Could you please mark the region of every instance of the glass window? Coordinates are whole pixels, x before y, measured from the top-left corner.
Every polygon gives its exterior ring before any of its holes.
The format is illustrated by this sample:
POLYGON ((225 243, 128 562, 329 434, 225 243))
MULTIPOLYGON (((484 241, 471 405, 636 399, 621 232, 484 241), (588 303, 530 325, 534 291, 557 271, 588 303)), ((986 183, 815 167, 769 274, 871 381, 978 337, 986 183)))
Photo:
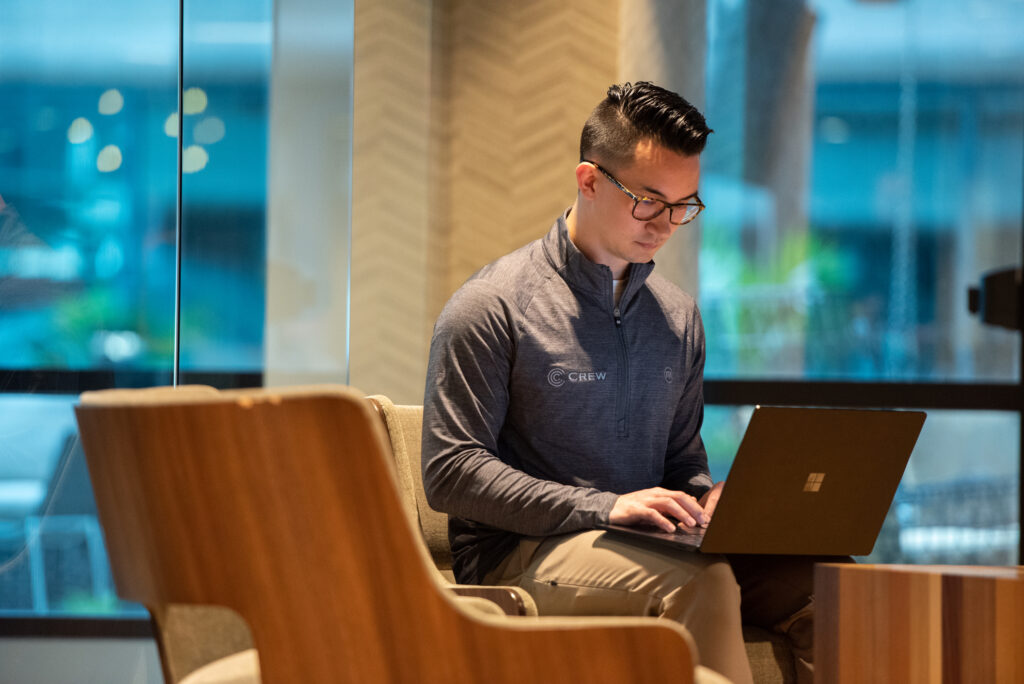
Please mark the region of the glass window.
MULTIPOLYGON (((0 30, 0 224, 0 614, 65 615, 145 615, 139 607, 116 599, 72 408, 81 388, 170 384, 174 352, 178 130, 178 3, 139 3, 122 0, 97 4, 15 0, 5 3, 0 30)), ((263 359, 268 95, 272 30, 270 0, 186 4, 185 85, 183 101, 183 266, 181 272, 181 364, 185 373, 201 371, 203 383, 232 385, 259 377, 263 359)))
POLYGON ((172 354, 176 148, 174 140, 163 134, 164 121, 177 105, 177 16, 172 4, 105 3, 101 6, 17 0, 6 3, 0 35, 0 196, 0 364, 7 369, 167 368, 172 354))
POLYGON ((1016 333, 983 325, 967 311, 967 289, 989 270, 1020 265, 1024 181, 1024 83, 1020 76, 1024 47, 1017 34, 1024 21, 1024 5, 1013 1, 861 3, 844 0, 816 0, 809 9, 797 3, 716 0, 709 4, 708 121, 716 131, 705 154, 703 242, 700 258, 700 299, 708 336, 708 377, 728 377, 1015 381, 1018 373, 1019 341, 1016 333))
POLYGON ((177 7, 169 3, 129 3, 81 4, 17 0, 5 3, 0 32, 0 174, 0 514, 0 613, 62 614, 141 614, 116 599, 72 410, 80 373, 106 372, 113 383, 122 373, 145 370, 149 379, 169 381, 172 356, 176 162, 176 143, 164 133, 165 120, 177 102, 177 7), (64 394, 25 394, 37 387, 64 394))
POLYGON ((270 0, 242 2, 186 2, 185 14, 182 175, 181 371, 259 373, 262 367, 265 297, 268 96, 271 64, 272 9, 270 0))
POLYGON ((911 563, 1012 565, 1017 564, 1019 539, 1019 452, 1020 419, 1017 413, 952 411, 933 411, 929 415, 874 550, 865 560, 878 563, 902 562, 911 563))
POLYGON ((140 607, 117 600, 113 587, 84 457, 79 442, 72 408, 77 396, 6 394, 0 396, 0 513, 0 614, 34 614, 145 615, 140 607))

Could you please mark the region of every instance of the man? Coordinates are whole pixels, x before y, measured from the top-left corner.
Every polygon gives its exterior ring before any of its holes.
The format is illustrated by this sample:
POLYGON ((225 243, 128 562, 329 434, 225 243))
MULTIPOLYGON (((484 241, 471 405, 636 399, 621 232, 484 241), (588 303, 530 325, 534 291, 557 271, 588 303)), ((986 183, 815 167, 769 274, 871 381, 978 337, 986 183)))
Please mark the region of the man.
POLYGON ((702 115, 680 96, 648 83, 614 85, 583 126, 575 203, 543 237, 481 269, 454 294, 437 321, 431 346, 425 398, 423 449, 424 484, 431 507, 449 513, 456 579, 464 583, 518 584, 533 594, 541 614, 652 615, 677 619, 693 633, 701 663, 739 683, 752 681, 741 634, 740 593, 761 621, 798 635, 804 656, 810 640, 809 569, 779 610, 765 581, 738 584, 730 563, 723 557, 654 547, 592 529, 599 523, 652 523, 671 532, 676 525, 707 525, 723 484, 712 484, 702 441, 704 332, 694 299, 653 272, 653 257, 675 231, 704 209, 698 195, 700 155, 710 132, 702 115))

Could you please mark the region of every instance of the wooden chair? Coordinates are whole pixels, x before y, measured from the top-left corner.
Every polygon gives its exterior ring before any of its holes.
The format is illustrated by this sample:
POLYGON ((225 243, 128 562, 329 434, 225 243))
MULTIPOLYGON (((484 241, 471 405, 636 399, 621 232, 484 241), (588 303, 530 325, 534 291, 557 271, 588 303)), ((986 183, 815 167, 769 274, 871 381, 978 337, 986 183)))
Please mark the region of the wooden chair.
MULTIPOLYGON (((191 673, 209 664, 252 648, 252 639, 246 623, 236 612, 220 606, 204 605, 166 604, 149 608, 166 684, 179 684, 191 673)), ((95 399, 105 404, 120 399, 134 403, 162 403, 169 400, 177 402, 190 397, 203 396, 213 398, 218 396, 217 389, 206 385, 184 385, 176 387, 164 386, 130 390, 111 390, 87 393, 81 398, 84 404, 95 399)))
MULTIPOLYGON (((413 519, 417 521, 419 530, 438 570, 448 581, 455 582, 451 571, 452 558, 447 531, 447 516, 430 508, 423 487, 421 470, 421 436, 423 407, 419 405, 396 405, 387 396, 376 395, 367 397, 384 419, 395 460, 402 498, 413 519)), ((744 640, 754 679, 759 684, 791 684, 796 678, 792 653, 784 636, 747 624, 743 629, 744 640)), ((520 600, 525 601, 531 614, 536 614, 535 604, 525 591, 521 590, 520 600)), ((508 605, 510 598, 487 596, 492 600, 508 605)))
MULTIPOLYGON (((576 679, 595 682, 688 682, 695 676, 691 641, 686 630, 669 621, 646 618, 509 618, 460 604, 439 582, 402 506, 386 451, 385 430, 364 398, 350 389, 325 387, 317 390, 238 391, 157 399, 118 390, 86 396, 76 410, 118 594, 157 611, 170 604, 223 605, 239 613, 249 624, 257 650, 263 683, 413 682, 515 684, 576 679)), ((700 667, 701 678, 717 679, 700 667)))

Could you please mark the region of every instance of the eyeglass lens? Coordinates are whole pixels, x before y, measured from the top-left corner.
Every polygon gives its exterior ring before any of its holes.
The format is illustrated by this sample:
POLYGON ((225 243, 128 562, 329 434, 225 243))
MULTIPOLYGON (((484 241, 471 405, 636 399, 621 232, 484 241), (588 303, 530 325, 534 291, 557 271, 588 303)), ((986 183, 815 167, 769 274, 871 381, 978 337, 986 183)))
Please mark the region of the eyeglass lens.
MULTIPOLYGON (((636 202, 633 211, 633 216, 638 220, 650 220, 661 214, 667 208, 667 205, 657 200, 644 199, 636 202)), ((695 205, 683 205, 670 208, 670 222, 678 225, 692 220, 700 211, 700 207, 695 205)))

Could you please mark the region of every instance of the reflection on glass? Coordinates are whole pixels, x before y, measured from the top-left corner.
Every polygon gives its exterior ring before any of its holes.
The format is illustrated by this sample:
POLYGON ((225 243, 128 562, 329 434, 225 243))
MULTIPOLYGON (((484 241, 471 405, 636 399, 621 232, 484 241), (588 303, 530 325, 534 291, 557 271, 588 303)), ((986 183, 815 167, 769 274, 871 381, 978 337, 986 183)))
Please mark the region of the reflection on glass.
POLYGON ((177 112, 173 112, 165 119, 163 130, 166 135, 173 138, 177 138, 178 132, 178 116, 177 112))
MULTIPOLYGON (((10 371, 156 371, 143 377, 168 378, 173 354, 178 102, 178 3, 61 3, 61 13, 33 0, 5 0, 0 30, 0 204, 0 612, 101 614, 132 611, 113 597, 104 549, 70 407, 75 397, 3 394, 10 371)), ((262 354, 266 99, 270 42, 270 1, 227 0, 216 3, 189 3, 188 16, 216 13, 258 23, 257 42, 215 42, 216 32, 204 33, 203 49, 189 53, 183 161, 190 181, 185 198, 186 237, 184 367, 258 371, 262 354)))
POLYGON ((122 159, 122 154, 120 148, 115 145, 107 145, 99 153, 96 164, 98 171, 106 173, 115 171, 121 167, 122 159))
POLYGON ((93 133, 93 128, 89 120, 83 117, 77 117, 70 125, 67 136, 70 143, 75 144, 84 143, 92 137, 93 133))
POLYGON ((120 91, 116 89, 109 89, 102 94, 99 99, 98 108, 99 113, 105 115, 114 115, 120 112, 124 105, 124 98, 120 91))
MULTIPOLYGON (((0 180, 0 390, 8 386, 7 373, 24 370, 170 369, 173 322, 175 169, 176 143, 159 134, 163 118, 176 107, 177 16, 173 3, 141 4, 122 0, 99 4, 63 3, 59 14, 46 2, 6 0, 0 30, 0 180)), ((106 554, 71 408, 75 397, 0 393, 0 614, 143 614, 141 608, 120 602, 114 596, 106 554)))
MULTIPOLYGON (((181 367, 183 371, 260 373, 262 369, 265 296, 268 93, 270 75, 272 6, 270 0, 257 0, 248 2, 187 2, 185 16, 185 59, 182 125, 182 232, 181 367), (264 27, 259 31, 239 32, 231 27, 264 27)), ((162 129, 166 136, 177 137, 178 116, 169 115, 162 129)))
POLYGON ((966 289, 986 271, 1020 264, 1024 181, 1024 89, 1019 66, 1024 60, 1024 44, 1012 32, 1024 22, 1024 5, 1013 0, 992 0, 976 13, 977 3, 853 3, 842 0, 814 0, 812 21, 799 2, 778 10, 765 1, 710 1, 707 118, 716 131, 705 155, 702 193, 709 208, 704 214, 699 296, 708 334, 708 376, 1014 381, 1018 372, 1018 335, 982 325, 966 311, 966 289))
POLYGON ((183 149, 182 154, 182 169, 183 173, 195 173, 204 169, 209 161, 209 155, 203 147, 198 145, 191 145, 183 149))
POLYGON ((197 143, 206 145, 215 143, 221 140, 224 136, 226 132, 226 127, 224 121, 218 117, 212 116, 203 119, 197 123, 193 131, 193 136, 197 143))
POLYGON ((0 614, 11 613, 104 615, 113 613, 143 615, 142 608, 119 601, 113 590, 108 561, 83 454, 78 441, 72 409, 75 396, 0 395, 0 483, 0 614))
POLYGON ((206 93, 202 88, 194 87, 188 87, 183 94, 183 111, 185 115, 192 115, 201 113, 205 111, 208 103, 208 99, 206 93))
POLYGON ((56 15, 48 5, 25 0, 5 1, 4 21, 0 22, 0 161, 0 369, 169 368, 173 321, 176 142, 159 135, 163 120, 177 105, 177 7, 145 6, 120 0, 102 5, 67 5, 56 15), (111 355, 98 336, 130 333, 138 343, 111 355))
MULTIPOLYGON (((912 563, 1013 565, 1017 562, 1019 539, 1018 489, 1020 450, 1018 413, 931 410, 871 555, 861 560, 878 563, 912 563)), ((702 434, 714 480, 726 478, 753 407, 707 406, 702 434)))
POLYGON ((1019 417, 1015 413, 929 411, 929 415, 875 549, 867 559, 871 562, 895 562, 1004 565, 1016 563, 1019 543, 1018 485, 1019 481, 1019 417))

